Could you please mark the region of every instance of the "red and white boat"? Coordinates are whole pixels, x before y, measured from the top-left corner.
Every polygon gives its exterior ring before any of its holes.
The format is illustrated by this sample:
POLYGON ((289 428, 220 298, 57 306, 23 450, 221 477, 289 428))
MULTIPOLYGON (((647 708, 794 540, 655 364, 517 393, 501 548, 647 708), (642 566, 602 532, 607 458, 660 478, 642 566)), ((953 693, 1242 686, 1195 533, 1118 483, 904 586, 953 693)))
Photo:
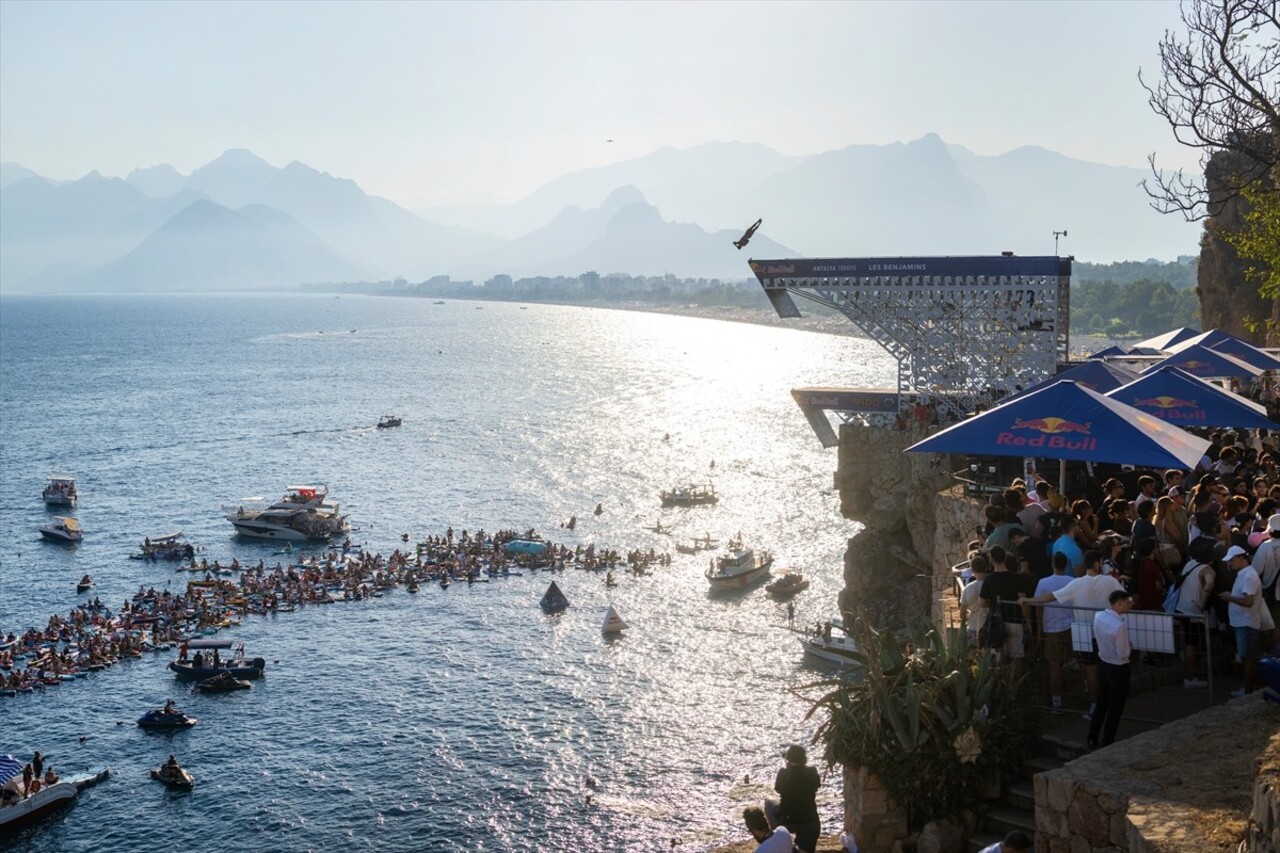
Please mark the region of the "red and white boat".
POLYGON ((728 553, 716 559, 704 573, 713 590, 735 589, 745 587, 768 573, 773 561, 773 557, 770 552, 744 548, 738 539, 730 543, 728 553))

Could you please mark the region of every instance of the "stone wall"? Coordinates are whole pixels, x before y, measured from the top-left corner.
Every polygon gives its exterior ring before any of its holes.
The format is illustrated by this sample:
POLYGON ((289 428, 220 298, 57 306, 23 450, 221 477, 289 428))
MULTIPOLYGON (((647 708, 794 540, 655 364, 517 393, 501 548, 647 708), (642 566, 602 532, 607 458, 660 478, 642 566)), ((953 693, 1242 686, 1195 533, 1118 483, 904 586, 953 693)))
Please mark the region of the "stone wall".
POLYGON ((879 779, 862 768, 844 768, 845 810, 845 830, 853 832, 862 853, 888 853, 897 841, 907 836, 909 829, 905 811, 894 804, 879 779))
POLYGON ((1255 694, 1218 706, 1078 758, 1058 770, 1035 775, 1036 853, 1231 853, 1248 837, 1257 853, 1273 853, 1277 848, 1277 790, 1280 786, 1280 708, 1255 694))

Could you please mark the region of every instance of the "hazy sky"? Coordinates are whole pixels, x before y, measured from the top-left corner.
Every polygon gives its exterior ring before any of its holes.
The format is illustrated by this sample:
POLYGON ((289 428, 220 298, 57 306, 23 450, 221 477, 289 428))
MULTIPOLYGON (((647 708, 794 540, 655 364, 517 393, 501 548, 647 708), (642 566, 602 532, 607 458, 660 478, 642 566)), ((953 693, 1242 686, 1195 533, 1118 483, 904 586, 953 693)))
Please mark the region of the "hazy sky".
POLYGON ((1177 2, 1138 2, 687 2, 360 2, 0 2, 0 157, 54 178, 76 178, 94 169, 121 177, 136 167, 168 162, 186 174, 231 147, 248 148, 278 167, 295 160, 358 182, 365 190, 404 203, 488 197, 511 202, 563 173, 642 155, 662 146, 688 147, 710 140, 752 141, 798 156, 858 144, 907 141, 931 132, 987 155, 1033 143, 1093 162, 1141 167, 1152 150, 1168 165, 1194 165, 1195 154, 1175 145, 1166 126, 1151 114, 1137 79, 1138 68, 1157 74, 1156 45, 1165 29, 1181 30, 1177 2))

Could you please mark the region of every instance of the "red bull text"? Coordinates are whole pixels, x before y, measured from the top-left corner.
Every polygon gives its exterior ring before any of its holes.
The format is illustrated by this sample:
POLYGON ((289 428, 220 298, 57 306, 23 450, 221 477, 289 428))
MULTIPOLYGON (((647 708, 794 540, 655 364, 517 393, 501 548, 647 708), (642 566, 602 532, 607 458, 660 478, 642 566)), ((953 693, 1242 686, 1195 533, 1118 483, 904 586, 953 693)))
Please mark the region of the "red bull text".
POLYGON ((1203 420, 1208 416, 1204 409, 1199 408, 1196 400, 1190 400, 1168 396, 1157 396, 1157 397, 1134 400, 1131 405, 1137 408, 1148 409, 1160 409, 1159 416, 1165 420, 1185 420, 1190 421, 1203 420))
POLYGON ((1048 417, 1028 420, 1016 419, 1011 426, 1010 430, 1028 430, 1041 433, 1033 436, 1017 435, 1012 432, 1001 432, 997 437, 997 445, 1032 448, 1043 448, 1087 451, 1096 449, 1098 440, 1090 435, 1091 423, 1080 423, 1056 417, 1048 417), (1081 437, 1068 437, 1074 433, 1081 437))

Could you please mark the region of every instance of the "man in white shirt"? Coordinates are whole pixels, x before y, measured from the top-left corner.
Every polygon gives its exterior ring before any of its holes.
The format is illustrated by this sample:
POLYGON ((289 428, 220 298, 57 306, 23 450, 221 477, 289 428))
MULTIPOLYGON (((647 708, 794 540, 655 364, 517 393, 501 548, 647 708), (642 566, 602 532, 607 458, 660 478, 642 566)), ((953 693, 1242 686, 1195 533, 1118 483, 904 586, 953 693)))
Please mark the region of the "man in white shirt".
POLYGON ((1128 695, 1130 678, 1129 659, 1132 651, 1128 637, 1125 616, 1131 608, 1131 596, 1125 589, 1119 589, 1109 595, 1109 607, 1094 615, 1093 632, 1099 659, 1099 690, 1096 708, 1091 718, 1087 742, 1090 748, 1098 748, 1100 732, 1102 747, 1113 743, 1128 695))
POLYGON ((1220 592, 1219 597, 1228 603, 1228 617, 1235 636, 1237 653, 1242 663, 1244 683, 1244 688, 1233 692, 1232 696, 1241 696, 1253 691, 1256 686, 1257 655, 1259 648, 1259 629, 1261 625, 1262 587, 1259 575, 1250 563, 1248 553, 1240 546, 1232 546, 1225 555, 1225 560, 1236 573, 1231 592, 1220 592))
POLYGON ((1275 591, 1275 585, 1280 574, 1280 513, 1269 517, 1267 526, 1270 538, 1262 542, 1255 553, 1252 563, 1253 567, 1259 574, 1264 595, 1264 607, 1268 607, 1274 627, 1270 637, 1265 636, 1260 637, 1264 648, 1280 645, 1280 603, 1267 604, 1265 592, 1269 589, 1275 591))
MULTIPOLYGON (((1027 600, 1031 604, 1057 603, 1077 608, 1073 613, 1073 623, 1080 625, 1091 625, 1095 612, 1107 608, 1110 594, 1124 588, 1114 576, 1100 574, 1102 556, 1095 550, 1090 550, 1085 556, 1086 574, 1073 580, 1060 589, 1044 593, 1027 600)), ((1088 690, 1093 706, 1085 716, 1091 717, 1098 701, 1098 659, 1096 651, 1077 652, 1088 690)))
POLYGON ((988 572, 989 564, 987 558, 981 554, 976 554, 969 560, 973 578, 962 590, 959 599, 960 615, 965 628, 968 641, 971 646, 978 645, 979 633, 987 618, 988 609, 980 594, 988 572))
POLYGON ((751 806, 744 809, 743 814, 744 822, 750 834, 758 843, 755 853, 793 853, 793 839, 791 833, 784 827, 772 827, 766 817, 764 810, 758 806, 751 806))

